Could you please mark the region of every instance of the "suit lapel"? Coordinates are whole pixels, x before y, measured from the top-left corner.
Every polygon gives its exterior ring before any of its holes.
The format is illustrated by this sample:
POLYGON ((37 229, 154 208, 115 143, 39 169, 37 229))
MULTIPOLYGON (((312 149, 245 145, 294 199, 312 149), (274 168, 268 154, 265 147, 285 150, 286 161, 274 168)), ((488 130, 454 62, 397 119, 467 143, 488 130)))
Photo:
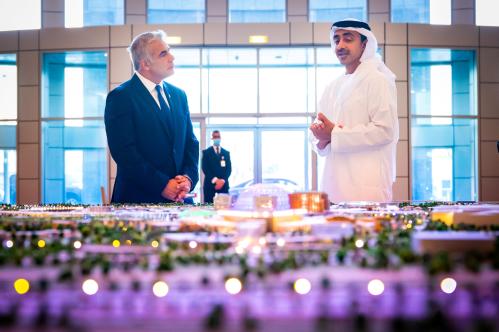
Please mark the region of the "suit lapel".
POLYGON ((221 158, 223 154, 222 153, 222 149, 220 146, 220 153, 217 154, 216 150, 213 146, 213 151, 214 157, 218 164, 219 165, 221 158))
POLYGON ((217 154, 214 146, 211 147, 212 159, 216 170, 217 168, 218 170, 219 164, 220 166, 219 160, 219 156, 217 154))

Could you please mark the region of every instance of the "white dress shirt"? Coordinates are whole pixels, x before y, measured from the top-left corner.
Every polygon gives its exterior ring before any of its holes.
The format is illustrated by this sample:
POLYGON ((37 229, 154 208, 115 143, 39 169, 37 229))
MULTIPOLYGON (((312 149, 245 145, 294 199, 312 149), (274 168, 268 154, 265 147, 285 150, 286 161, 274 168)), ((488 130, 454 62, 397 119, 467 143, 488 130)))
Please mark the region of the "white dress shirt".
MULTIPOLYGON (((153 98, 156 102, 159 107, 160 107, 157 91, 155 88, 157 84, 151 81, 143 76, 138 72, 135 72, 143 84, 152 96, 153 98)), ((161 88, 161 94, 167 105, 170 109, 170 107, 168 100, 168 99, 165 94, 165 90, 161 88)), ((162 82, 160 84, 162 87, 162 82)))

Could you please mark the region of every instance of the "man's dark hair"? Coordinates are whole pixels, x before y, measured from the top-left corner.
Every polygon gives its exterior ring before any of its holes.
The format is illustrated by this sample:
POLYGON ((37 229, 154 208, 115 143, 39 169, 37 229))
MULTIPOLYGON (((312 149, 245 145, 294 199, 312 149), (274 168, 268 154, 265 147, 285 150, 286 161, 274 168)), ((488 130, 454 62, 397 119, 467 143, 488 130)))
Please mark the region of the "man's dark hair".
POLYGON ((212 136, 214 134, 220 134, 220 131, 218 130, 213 130, 212 132, 212 136))
POLYGON ((361 42, 363 42, 367 40, 367 37, 361 34, 360 33, 361 42))

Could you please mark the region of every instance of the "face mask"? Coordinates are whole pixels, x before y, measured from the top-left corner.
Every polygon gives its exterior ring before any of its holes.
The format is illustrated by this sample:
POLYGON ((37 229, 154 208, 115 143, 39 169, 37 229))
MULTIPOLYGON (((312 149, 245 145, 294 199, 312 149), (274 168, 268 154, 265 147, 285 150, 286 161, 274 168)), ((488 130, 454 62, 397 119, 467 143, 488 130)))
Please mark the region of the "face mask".
POLYGON ((213 145, 218 146, 220 146, 221 139, 213 139, 213 145))

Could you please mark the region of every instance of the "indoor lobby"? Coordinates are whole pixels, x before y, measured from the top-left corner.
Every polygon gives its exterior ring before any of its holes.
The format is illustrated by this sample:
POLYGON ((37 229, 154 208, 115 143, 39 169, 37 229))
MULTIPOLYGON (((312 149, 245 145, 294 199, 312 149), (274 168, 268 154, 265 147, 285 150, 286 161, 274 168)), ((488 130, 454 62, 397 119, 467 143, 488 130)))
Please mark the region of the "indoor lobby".
MULTIPOLYGON (((0 272, 0 331, 367 331, 498 331, 499 299, 499 21, 497 0, 8 0, 0 0, 0 272), (322 188, 329 163, 313 150, 311 130, 325 89, 346 71, 331 45, 332 23, 349 18, 366 22, 377 40, 377 54, 395 76, 398 137, 395 141, 394 176, 390 200, 330 200, 322 188), (144 200, 132 205, 112 198, 119 172, 108 145, 106 103, 109 94, 136 75, 128 49, 136 35, 162 29, 174 60, 175 72, 164 81, 185 91, 192 132, 200 145, 195 154, 196 176, 187 194, 195 205, 144 200), (220 131, 222 150, 230 152, 231 173, 212 204, 203 188, 219 179, 205 174, 203 158, 214 144, 213 131, 220 131)), ((136 135, 131 131, 120 136, 125 140, 136 135)))

